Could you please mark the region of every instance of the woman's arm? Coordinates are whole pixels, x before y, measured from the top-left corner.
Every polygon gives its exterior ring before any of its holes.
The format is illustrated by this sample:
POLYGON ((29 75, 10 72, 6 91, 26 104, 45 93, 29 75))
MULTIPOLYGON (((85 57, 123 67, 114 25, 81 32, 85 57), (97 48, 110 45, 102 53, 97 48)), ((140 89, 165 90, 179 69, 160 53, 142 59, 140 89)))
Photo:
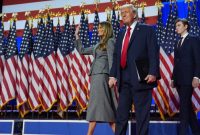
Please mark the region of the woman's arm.
POLYGON ((77 50, 80 54, 87 55, 92 55, 93 54, 94 46, 93 47, 83 48, 82 44, 80 39, 76 39, 78 40, 75 40, 74 44, 77 50))
POLYGON ((114 51, 115 39, 114 38, 110 38, 107 43, 107 49, 108 61, 109 65, 109 69, 110 71, 113 63, 113 55, 114 51))
POLYGON ((85 55, 89 55, 93 54, 94 47, 92 47, 84 48, 81 42, 81 40, 79 36, 80 26, 79 24, 76 29, 75 33, 76 41, 75 39, 74 44, 76 48, 79 53, 85 55))

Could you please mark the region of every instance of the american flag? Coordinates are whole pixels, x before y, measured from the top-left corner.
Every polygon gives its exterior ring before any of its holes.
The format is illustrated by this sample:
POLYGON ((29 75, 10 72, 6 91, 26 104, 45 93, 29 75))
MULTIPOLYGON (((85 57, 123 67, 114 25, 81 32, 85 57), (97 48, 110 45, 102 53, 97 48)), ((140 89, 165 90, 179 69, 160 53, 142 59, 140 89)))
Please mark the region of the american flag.
POLYGON ((58 22, 56 28, 56 30, 54 34, 54 42, 56 54, 56 69, 57 81, 57 85, 58 95, 61 96, 59 95, 61 88, 61 81, 60 81, 62 76, 60 75, 63 73, 59 73, 59 67, 60 69, 58 61, 60 57, 58 51, 59 53, 58 49, 59 50, 61 40, 60 42, 62 34, 62 32, 61 31, 59 18, 58 17, 58 22))
MULTIPOLYGON (((172 4, 170 6, 170 12, 168 17, 167 24, 165 29, 165 33, 163 34, 162 35, 160 47, 160 66, 161 80, 159 80, 158 85, 158 90, 162 98, 165 103, 165 106, 168 113, 171 116, 178 111, 179 107, 179 97, 176 89, 172 88, 171 87, 170 85, 173 68, 174 62, 173 63, 174 57, 174 47, 177 39, 177 35, 175 32, 175 24, 174 24, 177 17, 177 9, 176 5, 172 4), (163 41, 162 39, 163 37, 163 41)), ((164 109, 164 107, 162 104, 162 108, 164 109)))
POLYGON ((119 11, 118 14, 118 19, 117 17, 115 12, 116 12, 114 7, 113 6, 112 15, 112 20, 111 20, 113 31, 115 37, 117 38, 117 36, 120 30, 120 26, 119 15, 119 11))
POLYGON ((46 30, 42 43, 41 52, 39 56, 38 56, 40 60, 39 60, 42 64, 40 80, 41 87, 40 88, 40 98, 43 109, 43 110, 47 111, 50 110, 53 105, 57 100, 58 96, 57 90, 56 67, 56 59, 55 52, 54 39, 53 26, 53 22, 50 18, 50 16, 48 16, 47 21, 46 30))
POLYGON ((56 28, 56 30, 54 34, 54 41, 55 51, 57 51, 58 46, 60 42, 61 37, 62 33, 61 30, 60 26, 61 28, 60 24, 60 20, 58 17, 58 22, 56 28))
POLYGON ((41 105, 40 99, 39 96, 39 91, 41 86, 40 85, 40 70, 42 67, 42 66, 39 60, 39 55, 40 55, 42 51, 41 47, 42 41, 44 37, 45 31, 45 27, 43 21, 43 19, 42 18, 38 24, 38 31, 37 31, 33 47, 33 52, 31 54, 31 59, 29 67, 29 85, 29 96, 28 98, 29 104, 32 110, 34 110, 40 107, 41 105))
POLYGON ((188 16, 187 17, 191 27, 190 26, 190 30, 189 33, 195 36, 200 36, 200 28, 198 24, 198 20, 196 12, 196 6, 193 4, 192 6, 188 6, 188 16))
POLYGON ((79 35, 81 40, 82 45, 85 46, 85 41, 84 37, 85 31, 84 33, 85 27, 85 14, 83 10, 82 10, 81 14, 80 23, 80 31, 79 35))
POLYGON ((75 20, 73 16, 73 19, 71 27, 72 37, 72 41, 75 41, 75 29, 76 31, 75 20))
POLYGON ((26 21, 25 27, 24 30, 24 34, 22 39, 22 43, 20 47, 20 51, 18 55, 18 60, 17 77, 17 90, 16 95, 17 103, 17 107, 22 117, 27 113, 29 108, 25 108, 27 107, 28 96, 29 88, 29 70, 30 54, 32 43, 33 43, 32 38, 32 32, 29 25, 29 21, 26 21))
MULTIPOLYGON (((193 35, 198 37, 199 35, 200 37, 200 26, 199 28, 196 12, 196 8, 194 4, 192 7, 188 7, 188 17, 187 17, 191 27, 190 26, 190 30, 189 33, 193 35)), ((200 110, 200 85, 199 87, 194 89, 192 97, 193 106, 195 111, 196 111, 200 110)))
POLYGON ((99 23, 99 19, 98 12, 96 9, 95 14, 95 16, 93 25, 92 38, 91 44, 94 46, 95 45, 99 42, 98 29, 99 23))
POLYGON ((75 93, 72 88, 69 79, 70 71, 71 67, 72 55, 70 54, 73 50, 73 44, 72 32, 70 28, 69 15, 68 16, 67 14, 65 23, 66 22, 64 31, 62 34, 61 40, 57 51, 57 77, 58 91, 60 99, 59 105, 62 111, 66 110, 69 105, 71 105, 75 97, 75 93))
POLYGON ((163 38, 164 31, 163 33, 164 30, 164 27, 162 18, 162 14, 161 10, 158 9, 158 19, 156 27, 156 34, 158 45, 160 45, 163 38))
MULTIPOLYGON (((72 86, 76 93, 76 98, 78 102, 81 107, 81 111, 86 108, 88 96, 89 82, 89 77, 87 73, 89 72, 89 66, 88 68, 89 63, 89 59, 88 56, 80 55, 78 51, 75 49, 73 53, 72 67, 71 70, 70 75, 70 79, 72 83, 72 86)), ((89 42, 91 40, 87 39, 88 35, 88 23, 86 19, 85 21, 85 15, 83 11, 82 11, 80 23, 80 36, 81 42, 84 48, 85 45, 85 47, 90 45, 89 42)))
POLYGON ((4 38, 4 33, 3 35, 4 29, 3 22, 0 21, 0 109, 2 105, 2 100, 1 96, 3 96, 2 90, 1 83, 3 79, 3 75, 5 60, 5 54, 4 47, 5 49, 4 38))
MULTIPOLYGON (((155 102, 157 106, 160 113, 162 119, 164 119, 164 115, 165 115, 167 111, 164 100, 162 99, 165 99, 163 92, 162 93, 161 89, 159 85, 158 88, 154 88, 152 94, 155 102)), ((162 15, 161 10, 158 9, 158 17, 156 32, 157 41, 159 46, 160 46, 162 35, 163 37, 162 33, 163 35, 163 28, 164 28, 162 19, 162 15)))
POLYGON ((92 44, 90 42, 89 31, 88 20, 88 16, 85 16, 85 14, 83 10, 82 13, 80 23, 81 26, 79 27, 81 27, 80 32, 80 36, 82 44, 84 48, 90 47, 92 44))
POLYGON ((1 87, 2 93, 1 97, 2 101, 2 106, 4 105, 11 100, 15 98, 16 90, 16 77, 17 59, 17 54, 18 50, 17 50, 16 33, 16 22, 14 19, 13 24, 13 25, 10 31, 9 36, 6 52, 5 56, 5 60, 3 76, 3 80, 1 82, 1 87))
POLYGON ((61 112, 60 103, 60 95, 61 87, 59 87, 61 83, 60 78, 62 77, 59 72, 59 68, 60 66, 58 62, 59 57, 58 50, 58 49, 60 42, 62 34, 60 24, 60 20, 58 16, 58 20, 55 33, 54 34, 54 47, 56 55, 56 74, 57 80, 56 78, 57 84, 57 85, 58 101, 57 99, 58 107, 57 106, 58 111, 58 116, 59 114, 62 118, 63 116, 63 112, 61 112))
MULTIPOLYGON (((85 86, 87 91, 87 99, 89 96, 90 83, 90 79, 88 75, 92 61, 93 61, 93 55, 85 55, 82 57, 86 57, 87 61, 86 65, 87 67, 85 78, 86 80, 85 86)), ((83 37, 85 40, 85 44, 83 46, 84 48, 91 47, 92 45, 90 41, 89 31, 88 16, 87 16, 85 20, 84 27, 84 37, 83 37)))
MULTIPOLYGON (((34 28, 38 28, 34 44, 33 52, 31 54, 29 69, 29 76, 30 74, 29 81, 30 85, 28 99, 30 105, 32 110, 38 108, 41 104, 39 97, 39 93, 41 93, 42 88, 40 83, 41 77, 44 77, 40 73, 40 69, 43 68, 43 64, 45 64, 45 61, 43 57, 40 57, 42 53, 44 53, 42 42, 43 38, 44 40, 45 27, 42 22, 41 25, 37 25, 37 20, 34 20, 33 23, 33 30, 35 30, 34 28)), ((18 34, 20 37, 23 30, 26 18, 23 14, 27 11, 31 11, 31 13, 34 17, 37 13, 38 15, 38 10, 43 9, 47 5, 51 5, 52 10, 55 12, 65 12, 62 6, 66 4, 66 1, 46 1, 38 0, 37 2, 31 1, 3 0, 3 12, 8 14, 5 20, 5 30, 9 30, 10 25, 8 21, 12 14, 12 12, 18 12, 18 19, 17 24, 18 34)), ((79 54, 75 48, 73 51, 70 51, 71 63, 73 66, 70 71, 70 78, 71 86, 73 83, 73 90, 76 90, 77 100, 78 98, 82 108, 86 108, 87 100, 89 85, 89 78, 87 75, 89 68, 89 64, 88 60, 92 60, 86 57, 79 54)), ((104 0, 99 3, 99 7, 98 14, 102 21, 106 20, 106 14, 105 9, 112 6, 111 0, 104 0)), ((95 9, 96 4, 93 4, 93 0, 88 0, 85 7, 91 9, 91 14, 88 15, 88 23, 94 23, 94 18, 95 9)), ((70 11, 80 12, 80 6, 81 0, 68 0, 67 3, 70 3, 72 7, 70 11)), ((156 21, 156 16, 155 12, 148 12, 151 13, 147 15, 150 24, 154 24, 156 21)), ((80 15, 75 15, 74 20, 73 27, 75 26, 74 24, 80 24, 80 15)), ((149 11, 153 11, 157 10, 156 6, 149 4, 149 11)), ((65 24, 64 17, 60 17, 60 24, 61 26, 65 24)), ((121 5, 125 3, 125 1, 120 0, 117 2, 121 5)), ((54 21, 56 22, 57 17, 53 17, 54 21)), ((74 27, 72 32, 75 32, 74 27)), ((87 45, 90 46, 94 44, 87 45)), ((74 38, 73 33, 72 37, 74 38)), ((117 20, 119 21, 119 17, 117 20)), ((85 21, 85 19, 82 20, 85 21)))

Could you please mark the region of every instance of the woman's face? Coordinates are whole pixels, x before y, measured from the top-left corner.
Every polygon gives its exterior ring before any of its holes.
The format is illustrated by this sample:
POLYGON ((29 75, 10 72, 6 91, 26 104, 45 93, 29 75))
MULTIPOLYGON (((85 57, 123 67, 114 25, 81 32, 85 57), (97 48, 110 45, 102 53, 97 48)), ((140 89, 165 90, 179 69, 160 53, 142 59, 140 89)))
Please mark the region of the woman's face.
POLYGON ((102 37, 105 36, 105 32, 104 28, 100 25, 99 24, 98 31, 98 36, 102 37))

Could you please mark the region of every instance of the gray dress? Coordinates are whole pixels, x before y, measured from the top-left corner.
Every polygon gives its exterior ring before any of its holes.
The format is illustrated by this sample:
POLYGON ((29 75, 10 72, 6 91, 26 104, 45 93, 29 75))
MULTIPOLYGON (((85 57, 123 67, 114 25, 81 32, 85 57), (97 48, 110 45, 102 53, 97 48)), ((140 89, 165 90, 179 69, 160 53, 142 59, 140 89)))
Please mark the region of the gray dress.
POLYGON ((86 48, 82 48, 82 46, 80 40, 76 40, 75 44, 78 51, 82 54, 93 54, 94 57, 89 74, 91 76, 91 80, 90 97, 88 105, 87 112, 86 120, 88 121, 109 122, 114 122, 115 120, 115 112, 117 103, 114 92, 112 89, 111 91, 108 85, 109 73, 109 72, 112 65, 114 48, 115 40, 112 38, 108 40, 107 47, 107 51, 103 51, 98 48, 99 44, 93 47, 86 48))

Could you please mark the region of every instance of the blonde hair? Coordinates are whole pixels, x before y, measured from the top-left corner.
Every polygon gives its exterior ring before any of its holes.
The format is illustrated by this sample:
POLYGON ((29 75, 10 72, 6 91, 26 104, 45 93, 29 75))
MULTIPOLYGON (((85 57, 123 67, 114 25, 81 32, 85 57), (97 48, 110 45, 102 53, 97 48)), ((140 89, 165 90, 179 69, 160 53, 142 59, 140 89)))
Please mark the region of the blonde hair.
POLYGON ((107 21, 103 21, 105 22, 102 22, 98 25, 102 27, 103 27, 104 31, 104 36, 102 37, 100 37, 100 42, 99 45, 100 43, 99 48, 102 50, 106 50, 107 43, 109 39, 113 37, 113 31, 111 23, 107 21))

